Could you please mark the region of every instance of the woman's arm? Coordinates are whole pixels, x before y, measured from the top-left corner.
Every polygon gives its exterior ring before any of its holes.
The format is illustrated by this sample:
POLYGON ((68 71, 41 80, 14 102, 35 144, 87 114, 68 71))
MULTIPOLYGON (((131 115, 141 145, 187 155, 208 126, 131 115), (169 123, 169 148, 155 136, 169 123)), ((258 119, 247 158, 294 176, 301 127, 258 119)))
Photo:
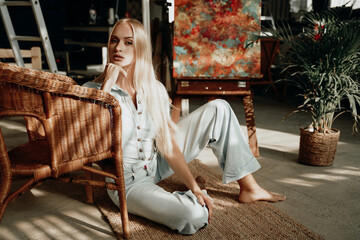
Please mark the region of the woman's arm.
POLYGON ((179 148, 174 138, 172 137, 173 150, 172 150, 171 154, 170 154, 164 156, 166 160, 175 173, 177 174, 184 183, 193 193, 197 198, 199 202, 203 207, 205 203, 209 211, 209 220, 208 218, 209 224, 212 216, 213 206, 212 200, 201 190, 194 178, 187 164, 183 154, 179 148))
POLYGON ((106 66, 104 81, 100 89, 107 92, 111 92, 111 88, 116 84, 118 77, 122 76, 120 77, 126 78, 127 76, 127 72, 120 66, 110 63, 106 66))

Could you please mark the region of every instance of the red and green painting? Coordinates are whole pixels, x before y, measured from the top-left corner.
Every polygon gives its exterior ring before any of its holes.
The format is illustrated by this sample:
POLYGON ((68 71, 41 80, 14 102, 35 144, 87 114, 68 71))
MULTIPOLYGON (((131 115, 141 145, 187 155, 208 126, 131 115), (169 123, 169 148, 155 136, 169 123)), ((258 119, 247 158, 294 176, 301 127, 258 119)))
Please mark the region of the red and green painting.
POLYGON ((173 66, 173 74, 174 78, 188 77, 225 78, 248 77, 254 77, 260 74, 260 44, 248 45, 254 34, 259 34, 260 28, 260 0, 176 0, 175 5, 173 66))

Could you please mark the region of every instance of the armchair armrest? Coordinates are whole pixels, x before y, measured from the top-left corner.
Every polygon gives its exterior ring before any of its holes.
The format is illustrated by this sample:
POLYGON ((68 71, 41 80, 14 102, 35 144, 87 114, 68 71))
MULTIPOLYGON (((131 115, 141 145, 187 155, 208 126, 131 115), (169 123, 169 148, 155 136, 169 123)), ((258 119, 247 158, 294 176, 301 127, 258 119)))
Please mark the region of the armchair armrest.
POLYGON ((55 80, 75 85, 78 84, 72 78, 62 75, 43 71, 25 68, 19 67, 17 66, 4 63, 0 63, 0 75, 4 74, 4 72, 8 72, 7 73, 11 72, 15 75, 19 75, 20 73, 27 76, 27 78, 39 78, 44 79, 55 80))
POLYGON ((117 107, 119 105, 116 99, 110 94, 106 92, 99 90, 80 86, 73 80, 69 77, 51 73, 29 69, 19 67, 3 63, 0 63, 0 72, 1 80, 4 81, 17 84, 23 86, 36 89, 41 91, 83 98, 96 101, 100 101, 108 104, 112 107, 117 107))

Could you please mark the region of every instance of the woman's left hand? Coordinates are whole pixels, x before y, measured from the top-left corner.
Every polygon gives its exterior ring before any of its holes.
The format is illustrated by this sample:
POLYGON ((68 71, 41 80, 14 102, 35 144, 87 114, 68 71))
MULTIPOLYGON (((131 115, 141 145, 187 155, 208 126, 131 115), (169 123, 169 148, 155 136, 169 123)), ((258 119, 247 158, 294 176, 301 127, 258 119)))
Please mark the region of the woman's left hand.
POLYGON ((198 201, 203 207, 205 204, 208 209, 209 213, 208 223, 209 221, 209 224, 213 213, 213 204, 212 199, 203 192, 194 178, 187 164, 184 156, 177 144, 173 136, 172 138, 173 150, 170 154, 164 156, 169 165, 185 184, 193 193, 196 197, 198 201))
POLYGON ((201 191, 194 192, 194 194, 201 205, 204 206, 204 203, 208 209, 209 213, 209 215, 208 222, 210 223, 213 212, 213 200, 202 191, 200 190, 201 191))

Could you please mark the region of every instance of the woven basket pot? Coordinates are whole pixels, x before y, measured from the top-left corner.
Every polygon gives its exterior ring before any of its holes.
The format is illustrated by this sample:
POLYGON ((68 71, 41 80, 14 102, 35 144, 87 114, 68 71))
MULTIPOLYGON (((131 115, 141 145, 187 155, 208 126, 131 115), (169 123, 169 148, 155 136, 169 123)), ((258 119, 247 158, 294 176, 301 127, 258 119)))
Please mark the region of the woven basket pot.
POLYGON ((340 131, 336 129, 332 129, 332 133, 320 133, 310 132, 303 128, 300 128, 300 143, 299 156, 298 161, 304 164, 318 166, 331 166, 333 163, 340 134, 340 131))

